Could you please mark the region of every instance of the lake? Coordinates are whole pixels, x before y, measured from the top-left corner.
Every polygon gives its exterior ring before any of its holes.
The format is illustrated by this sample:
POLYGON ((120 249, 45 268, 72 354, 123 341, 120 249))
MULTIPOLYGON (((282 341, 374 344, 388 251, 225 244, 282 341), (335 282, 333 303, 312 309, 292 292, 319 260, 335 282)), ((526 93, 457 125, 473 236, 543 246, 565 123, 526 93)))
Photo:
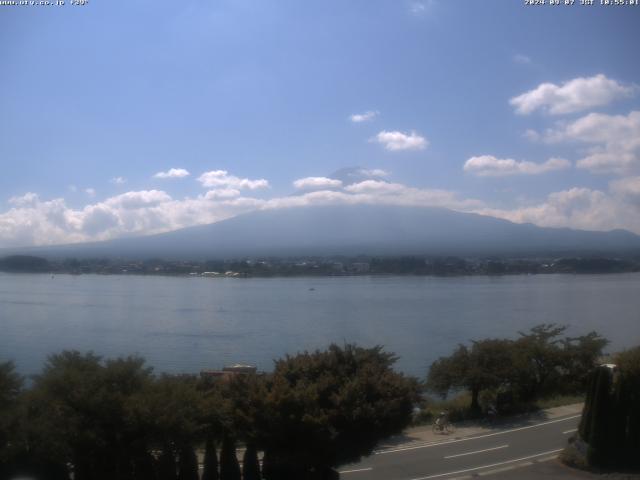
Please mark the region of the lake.
POLYGON ((141 354, 156 371, 193 373, 237 362, 256 364, 260 369, 270 370, 276 357, 306 349, 325 348, 330 342, 355 342, 365 347, 381 344, 401 357, 396 367, 407 373, 423 377, 432 361, 451 352, 459 342, 490 337, 516 337, 517 332, 543 322, 570 325, 569 334, 578 335, 595 330, 611 340, 609 352, 640 344, 640 274, 584 275, 548 275, 450 278, 383 276, 300 278, 186 278, 182 277, 12 274, 0 273, 0 360, 13 359, 22 374, 38 373, 47 355, 65 349, 90 350, 105 356, 141 354))

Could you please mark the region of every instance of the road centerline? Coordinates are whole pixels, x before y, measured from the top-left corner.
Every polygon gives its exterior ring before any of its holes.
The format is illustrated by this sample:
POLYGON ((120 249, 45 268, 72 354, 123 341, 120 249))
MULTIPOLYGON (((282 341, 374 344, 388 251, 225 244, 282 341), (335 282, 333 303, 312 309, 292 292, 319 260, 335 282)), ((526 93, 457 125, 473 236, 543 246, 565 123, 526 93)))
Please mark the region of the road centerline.
POLYGON ((443 458, 448 459, 449 459, 476 454, 491 451, 507 448, 510 446, 506 444, 500 446, 479 450, 468 452, 457 454, 446 456, 443 458))
POLYGON ((337 473, 342 474, 355 473, 362 472, 371 471, 374 469, 370 467, 366 468, 364 468, 348 470, 340 471, 337 473))
POLYGON ((487 465, 480 466, 449 472, 414 478, 410 480, 426 480, 464 473, 475 471, 508 464, 531 459, 537 457, 554 454, 559 452, 564 449, 558 449, 556 450, 548 451, 528 456, 487 465))

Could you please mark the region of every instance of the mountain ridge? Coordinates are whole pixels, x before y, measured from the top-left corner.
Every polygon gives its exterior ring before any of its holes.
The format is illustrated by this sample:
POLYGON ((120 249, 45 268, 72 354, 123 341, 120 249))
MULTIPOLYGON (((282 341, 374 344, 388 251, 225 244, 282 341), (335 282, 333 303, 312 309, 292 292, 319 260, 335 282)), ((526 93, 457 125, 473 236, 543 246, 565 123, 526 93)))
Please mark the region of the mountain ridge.
POLYGON ((503 219, 471 213, 464 213, 437 207, 425 207, 377 205, 334 205, 330 206, 310 206, 254 211, 211 224, 195 226, 155 235, 115 239, 101 242, 35 247, 4 250, 13 253, 28 253, 50 256, 152 258, 191 259, 269 256, 340 255, 534 255, 543 253, 582 252, 617 253, 640 250, 640 236, 628 231, 619 229, 606 232, 542 227, 530 223, 518 224, 503 219))

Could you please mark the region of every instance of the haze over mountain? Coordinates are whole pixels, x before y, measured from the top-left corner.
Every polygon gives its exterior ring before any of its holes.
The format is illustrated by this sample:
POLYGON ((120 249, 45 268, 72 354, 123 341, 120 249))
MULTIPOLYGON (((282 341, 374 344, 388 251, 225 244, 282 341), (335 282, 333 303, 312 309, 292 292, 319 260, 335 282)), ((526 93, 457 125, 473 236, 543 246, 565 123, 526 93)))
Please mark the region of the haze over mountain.
POLYGON ((212 224, 187 228, 158 235, 114 240, 103 242, 23 249, 11 249, 11 253, 26 253, 57 257, 104 257, 190 259, 271 256, 328 255, 408 255, 518 255, 596 253, 613 254, 640 251, 640 237, 625 230, 602 232, 538 227, 531 224, 516 224, 502 219, 438 208, 369 205, 298 207, 257 211, 212 224))

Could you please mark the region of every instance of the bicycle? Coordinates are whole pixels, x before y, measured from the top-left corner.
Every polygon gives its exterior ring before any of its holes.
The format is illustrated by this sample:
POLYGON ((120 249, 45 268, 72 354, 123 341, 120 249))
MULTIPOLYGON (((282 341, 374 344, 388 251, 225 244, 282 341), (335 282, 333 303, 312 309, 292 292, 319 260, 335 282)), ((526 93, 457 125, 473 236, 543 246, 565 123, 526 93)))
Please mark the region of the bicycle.
POLYGON ((455 426, 445 417, 439 417, 432 423, 432 429, 433 433, 443 433, 450 434, 455 432, 455 426))

